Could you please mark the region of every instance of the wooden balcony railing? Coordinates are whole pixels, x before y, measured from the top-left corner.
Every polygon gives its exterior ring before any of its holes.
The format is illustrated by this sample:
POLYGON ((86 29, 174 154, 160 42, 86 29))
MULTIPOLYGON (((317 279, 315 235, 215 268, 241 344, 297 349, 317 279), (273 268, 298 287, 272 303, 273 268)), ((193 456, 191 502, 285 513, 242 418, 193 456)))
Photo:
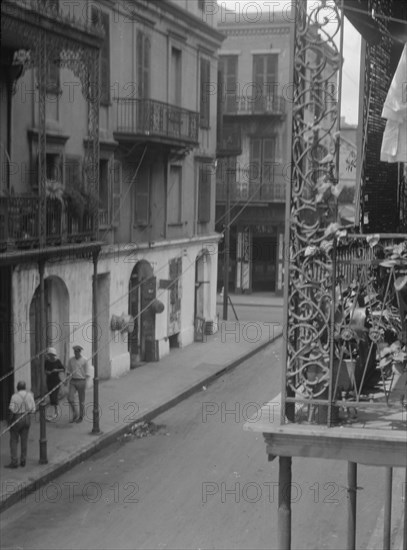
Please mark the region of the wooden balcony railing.
POLYGON ((229 115, 233 114, 240 115, 277 115, 281 116, 285 114, 285 100, 283 97, 275 95, 262 95, 260 93, 258 97, 254 97, 245 95, 241 96, 227 96, 224 107, 224 114, 229 115))
POLYGON ((198 143, 199 113, 185 109, 162 102, 149 99, 123 98, 117 98, 117 133, 138 136, 149 136, 153 138, 164 138, 174 141, 185 143, 193 144, 198 143))
MULTIPOLYGON (((40 246, 39 209, 39 196, 14 196, 12 197, 0 197, 0 251, 3 252, 8 250, 34 248, 40 246)), ((46 218, 44 242, 46 246, 54 246, 62 244, 77 243, 93 240, 96 235, 96 225, 91 214, 85 213, 79 218, 70 214, 63 203, 58 200, 48 200, 46 207, 46 218)))

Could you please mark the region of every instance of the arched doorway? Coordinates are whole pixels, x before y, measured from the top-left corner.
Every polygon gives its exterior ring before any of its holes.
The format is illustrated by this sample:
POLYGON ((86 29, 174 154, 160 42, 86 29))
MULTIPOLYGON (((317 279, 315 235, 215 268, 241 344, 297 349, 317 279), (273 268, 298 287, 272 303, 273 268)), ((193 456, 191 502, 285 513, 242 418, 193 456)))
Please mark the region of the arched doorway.
POLYGON ((129 314, 135 318, 134 327, 133 331, 129 335, 130 368, 135 368, 144 362, 149 361, 154 361, 158 359, 158 353, 155 338, 155 315, 150 307, 153 301, 156 297, 156 279, 154 276, 152 267, 146 260, 142 260, 137 263, 132 272, 129 283, 129 314))
MULTIPOLYGON (((44 289, 45 317, 44 321, 46 332, 46 345, 55 347, 62 363, 66 365, 69 355, 69 294, 66 286, 62 279, 55 276, 51 276, 44 279, 44 289)), ((30 308, 30 355, 33 359, 31 361, 31 387, 35 397, 42 395, 41 388, 46 388, 45 379, 45 374, 40 371, 40 359, 35 357, 41 350, 40 302, 40 289, 38 285, 31 301, 30 308)))

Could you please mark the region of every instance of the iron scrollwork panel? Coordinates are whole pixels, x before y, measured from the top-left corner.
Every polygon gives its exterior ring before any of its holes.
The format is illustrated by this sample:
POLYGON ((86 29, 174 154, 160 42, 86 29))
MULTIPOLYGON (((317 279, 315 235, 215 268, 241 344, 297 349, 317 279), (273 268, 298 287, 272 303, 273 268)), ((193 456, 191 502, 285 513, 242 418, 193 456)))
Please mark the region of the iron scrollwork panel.
POLYGON ((288 285, 286 289, 287 311, 287 361, 285 379, 284 412, 289 420, 294 420, 294 402, 308 402, 325 414, 328 422, 328 407, 321 406, 330 402, 332 367, 331 313, 333 280, 333 237, 337 219, 336 207, 327 191, 337 184, 336 150, 338 139, 338 119, 336 95, 337 79, 341 57, 337 42, 342 22, 340 11, 335 1, 315 3, 298 0, 296 4, 294 63, 293 144, 289 237, 288 285))

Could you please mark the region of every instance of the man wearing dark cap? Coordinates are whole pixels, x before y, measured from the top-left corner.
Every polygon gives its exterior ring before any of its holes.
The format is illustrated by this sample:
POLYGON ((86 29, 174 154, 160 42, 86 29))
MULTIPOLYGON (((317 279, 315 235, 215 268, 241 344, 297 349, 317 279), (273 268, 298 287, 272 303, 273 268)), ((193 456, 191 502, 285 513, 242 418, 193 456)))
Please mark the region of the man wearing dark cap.
POLYGON ((21 449, 20 464, 23 468, 26 464, 28 436, 31 421, 30 416, 36 409, 34 398, 31 392, 26 391, 26 383, 20 380, 17 384, 17 392, 13 394, 9 405, 10 417, 10 446, 11 462, 4 467, 11 468, 18 468, 18 444, 20 438, 21 440, 21 449))
POLYGON ((81 354, 83 350, 82 346, 78 345, 73 345, 74 356, 69 359, 67 369, 67 375, 71 376, 68 397, 68 401, 72 410, 73 416, 70 422, 74 422, 79 423, 83 421, 85 410, 86 379, 88 371, 88 364, 86 359, 81 354), (79 403, 79 416, 75 405, 75 396, 76 392, 78 393, 79 403))

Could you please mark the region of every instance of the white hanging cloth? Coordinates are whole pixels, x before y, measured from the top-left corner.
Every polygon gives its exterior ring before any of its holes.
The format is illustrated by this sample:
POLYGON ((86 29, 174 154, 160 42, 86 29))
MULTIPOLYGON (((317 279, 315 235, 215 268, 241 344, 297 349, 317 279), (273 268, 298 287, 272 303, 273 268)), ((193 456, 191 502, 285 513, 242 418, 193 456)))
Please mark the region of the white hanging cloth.
POLYGON ((407 44, 405 44, 400 60, 383 107, 382 117, 387 119, 386 125, 383 137, 380 160, 390 162, 407 162, 407 44))

